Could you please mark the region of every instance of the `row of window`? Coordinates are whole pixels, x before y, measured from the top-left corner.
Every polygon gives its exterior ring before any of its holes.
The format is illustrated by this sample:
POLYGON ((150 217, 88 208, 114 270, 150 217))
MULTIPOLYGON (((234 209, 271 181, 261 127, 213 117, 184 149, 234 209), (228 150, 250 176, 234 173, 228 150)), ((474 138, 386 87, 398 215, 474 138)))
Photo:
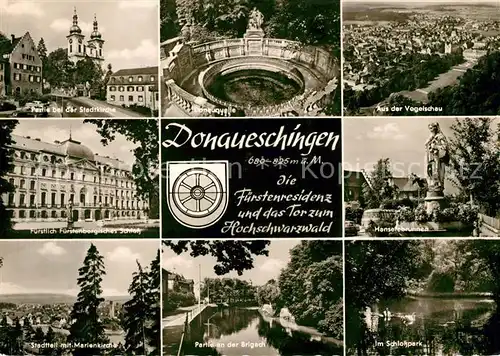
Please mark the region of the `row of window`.
POLYGON ((15 80, 13 81, 28 81, 34 83, 41 83, 41 78, 40 76, 30 75, 24 75, 20 73, 14 73, 13 79, 15 80))
MULTIPOLYGON (((97 206, 100 204, 105 207, 115 205, 116 208, 129 209, 134 209, 141 208, 141 205, 139 201, 131 200, 114 200, 113 197, 104 197, 104 203, 101 198, 103 197, 93 196, 93 206, 97 206)), ((66 202, 66 195, 61 192, 59 202, 56 201, 57 194, 52 192, 50 203, 47 199, 47 193, 42 191, 40 199, 40 206, 46 206, 65 205, 68 203, 74 204, 74 194, 70 194, 68 202, 66 202)), ((9 193, 8 198, 8 205, 13 206, 16 204, 15 199, 15 193, 9 193)), ((19 206, 26 206, 26 194, 19 194, 19 206)), ((29 197, 29 206, 36 206, 36 195, 32 193, 29 197)), ((80 194, 80 202, 83 206, 91 204, 87 202, 85 194, 80 194)))
MULTIPOLYGON (((137 101, 140 102, 144 102, 144 98, 142 95, 138 95, 140 96, 137 96, 137 101)), ((134 97, 135 96, 128 96, 128 101, 131 102, 135 102, 134 97)), ((122 102, 126 100, 125 99, 124 95, 120 95, 118 100, 122 102)), ((116 97, 115 95, 111 95, 110 97, 110 101, 116 101, 116 97)))
MULTIPOLYGON (((134 183, 127 181, 121 181, 110 179, 110 185, 119 186, 132 189, 135 187, 134 183)), ((56 170, 52 170, 50 171, 44 167, 41 171, 41 176, 44 177, 58 178, 56 170)), ((108 184, 108 178, 104 178, 103 181, 101 177, 93 176, 93 183, 108 184)), ((26 167, 20 165, 19 174, 22 175, 27 175, 26 167)), ((79 180, 85 182, 92 182, 84 173, 79 180)), ((30 176, 36 176, 37 167, 31 167, 30 176)), ((59 179, 66 179, 66 171, 61 171, 59 179)), ((75 172, 70 172, 69 180, 76 180, 75 172)), ((10 172, 13 173, 17 173, 15 165, 10 172)))
MULTIPOLYGON (((118 78, 116 77, 112 77, 111 80, 112 83, 123 82, 121 83, 125 82, 125 77, 122 76, 118 78)), ((149 77, 149 81, 151 82, 155 82, 156 81, 156 77, 152 75, 152 76, 149 77)), ((138 82, 143 82, 144 79, 143 76, 138 76, 136 77, 138 82)), ((130 82, 130 83, 134 81, 134 76, 129 76, 128 78, 128 82, 130 82)))
MULTIPOLYGON (((97 56, 102 57, 102 49, 96 50, 94 54, 94 48, 91 48, 90 53, 91 56, 97 56)), ((82 45, 78 45, 78 52, 75 53, 80 54, 86 54, 87 48, 84 44, 83 47, 83 52, 82 49, 82 45)), ((69 53, 72 54, 73 52, 73 45, 70 45, 69 48, 69 53)))
MULTIPOLYGON (((134 211, 129 211, 125 212, 125 211, 113 213, 113 211, 109 212, 107 209, 104 213, 104 218, 107 219, 111 217, 121 217, 119 216, 126 217, 136 217, 136 212, 134 211)), ((49 213, 43 209, 37 216, 37 212, 34 210, 29 210, 29 218, 34 219, 40 217, 43 219, 49 219, 49 213)), ((67 211, 65 210, 60 211, 60 215, 58 217, 57 211, 53 210, 50 215, 50 218, 56 219, 57 218, 67 218, 67 211)), ((25 210, 19 210, 19 218, 23 219, 28 217, 25 210)), ((84 219, 91 219, 91 214, 90 210, 84 210, 84 219)), ((9 210, 9 214, 11 218, 16 218, 14 210, 9 210)), ((137 217, 140 217, 140 212, 137 212, 137 217)))
MULTIPOLYGON (((137 88, 133 86, 128 86, 127 89, 128 92, 135 92, 133 91, 142 92, 144 91, 144 86, 137 86, 137 88)), ((109 89, 109 91, 117 91, 117 87, 115 86, 110 86, 109 89)), ((118 89, 118 91, 123 92, 125 91, 125 87, 123 86, 119 86, 118 89)), ((148 91, 152 91, 150 87, 148 91)))
MULTIPOLYGON (((41 72, 41 68, 40 66, 24 64, 20 63, 13 63, 14 69, 18 69, 27 70, 40 73, 41 72)), ((23 53, 23 60, 25 55, 23 53)))
MULTIPOLYGON (((126 177, 130 176, 130 172, 125 171, 121 171, 118 169, 114 169, 114 173, 112 168, 108 166, 98 164, 98 168, 102 168, 104 173, 109 173, 119 177, 126 177)), ((24 151, 15 151, 15 157, 24 160, 31 160, 37 162, 39 161, 39 156, 35 153, 31 152, 30 154, 24 151)), ((63 164, 62 158, 57 158, 56 156, 52 156, 44 155, 43 158, 43 162, 54 164, 63 164)), ((31 137, 26 137, 29 138, 31 137)), ((33 172, 33 167, 32 170, 33 172)))
POLYGON ((22 54, 22 58, 27 60, 34 61, 35 61, 36 57, 32 55, 26 54, 22 54))
MULTIPOLYGON (((116 196, 127 197, 132 196, 133 193, 129 191, 119 190, 115 190, 115 194, 116 196)), ((16 188, 23 189, 27 189, 26 186, 26 181, 22 178, 20 181, 19 187, 16 186, 16 188)), ((36 188, 36 181, 32 180, 31 182, 30 180, 30 190, 35 190, 36 188)), ((14 178, 10 178, 9 181, 10 184, 15 186, 15 182, 14 178)), ((126 182, 126 188, 130 187, 129 186, 128 182, 126 182)), ((132 189, 132 182, 130 185, 132 189)), ((108 194, 107 190, 105 194, 108 194)))

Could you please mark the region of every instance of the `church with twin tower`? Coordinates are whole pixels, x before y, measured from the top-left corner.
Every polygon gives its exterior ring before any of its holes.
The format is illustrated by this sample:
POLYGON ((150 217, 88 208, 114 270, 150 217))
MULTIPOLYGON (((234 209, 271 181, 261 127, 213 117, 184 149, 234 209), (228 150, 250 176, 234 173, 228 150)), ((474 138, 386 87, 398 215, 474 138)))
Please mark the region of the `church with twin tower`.
POLYGON ((74 63, 87 57, 91 58, 97 65, 102 68, 104 64, 103 45, 105 41, 102 38, 102 36, 98 29, 98 23, 95 15, 94 14, 93 29, 89 40, 85 41, 85 35, 82 34, 82 31, 78 24, 78 16, 75 6, 73 18, 73 24, 70 29, 69 34, 67 37, 68 45, 67 49, 68 51, 68 58, 74 63))

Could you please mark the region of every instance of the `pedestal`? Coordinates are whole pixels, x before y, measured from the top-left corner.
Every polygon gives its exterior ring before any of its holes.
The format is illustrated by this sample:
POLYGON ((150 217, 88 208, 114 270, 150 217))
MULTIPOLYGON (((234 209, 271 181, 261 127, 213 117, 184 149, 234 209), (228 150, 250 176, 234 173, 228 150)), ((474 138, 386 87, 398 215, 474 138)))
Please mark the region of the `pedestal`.
POLYGON ((263 30, 261 29, 248 29, 244 35, 244 38, 264 38, 265 34, 263 30))
POLYGON ((426 210, 428 216, 432 216, 435 210, 438 209, 442 210, 442 209, 446 208, 445 203, 447 201, 445 201, 443 192, 439 191, 431 191, 427 192, 427 194, 425 200, 424 198, 426 210))

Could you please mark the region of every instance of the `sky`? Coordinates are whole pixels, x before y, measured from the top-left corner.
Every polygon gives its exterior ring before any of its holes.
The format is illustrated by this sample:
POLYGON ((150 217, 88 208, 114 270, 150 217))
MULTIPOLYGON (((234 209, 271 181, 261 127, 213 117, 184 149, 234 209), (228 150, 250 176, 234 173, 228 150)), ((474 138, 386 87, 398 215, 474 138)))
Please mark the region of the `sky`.
POLYGON ((203 256, 194 258, 187 252, 180 255, 175 254, 171 249, 164 247, 162 255, 162 264, 163 268, 181 275, 188 279, 193 279, 195 282, 195 293, 197 288, 199 280, 199 271, 201 265, 201 279, 208 278, 219 278, 224 277, 233 278, 237 278, 242 280, 251 281, 253 285, 263 285, 269 280, 278 278, 282 268, 285 268, 290 259, 290 255, 289 251, 295 246, 299 244, 301 240, 293 240, 284 239, 280 240, 272 240, 270 245, 268 246, 269 256, 259 256, 255 257, 253 269, 243 272, 243 276, 239 276, 235 271, 223 276, 217 276, 214 271, 214 266, 216 262, 215 258, 211 256, 203 256))
POLYGON ((86 253, 92 241, 104 259, 104 263, 107 273, 103 278, 102 286, 104 297, 128 296, 127 291, 132 279, 132 274, 137 270, 136 259, 144 267, 148 266, 156 256, 159 245, 158 240, 107 240, 83 241, 76 240, 72 241, 0 241, 0 255, 3 259, 3 266, 0 270, 0 295, 11 294, 50 293, 64 294, 76 296, 79 291, 77 284, 78 270, 83 264, 86 253))
MULTIPOLYGON (((421 177, 425 177, 425 150, 424 145, 429 135, 428 124, 432 122, 438 122, 444 135, 449 139, 453 136, 451 126, 455 119, 442 117, 434 118, 415 118, 411 117, 405 118, 385 118, 352 118, 344 120, 344 169, 359 171, 363 169, 370 172, 374 164, 381 158, 390 158, 394 176, 407 176, 411 173, 415 173, 421 177)), ((454 191, 451 182, 445 181, 445 190, 454 191)))
POLYGON ((79 21, 79 25, 86 40, 90 38, 94 16, 96 14, 103 41, 105 39, 104 48, 105 65, 111 63, 115 72, 120 69, 150 66, 158 66, 159 56, 158 40, 159 34, 158 24, 159 20, 157 0, 103 0, 99 1, 79 0, 0 0, 0 30, 9 38, 12 33, 19 37, 29 31, 36 44, 43 37, 49 53, 58 48, 67 48, 67 36, 72 23, 73 10, 76 5, 79 21))
POLYGON ((67 119, 63 120, 59 119, 22 119, 13 132, 13 134, 24 136, 29 136, 33 139, 38 138, 46 142, 54 142, 54 140, 64 141, 68 139, 71 131, 72 139, 80 142, 92 150, 94 154, 98 154, 102 156, 108 156, 112 158, 117 158, 129 166, 133 165, 135 161, 132 151, 137 145, 129 141, 122 134, 116 134, 115 140, 105 147, 100 142, 102 138, 96 131, 97 127, 89 123, 83 123, 83 120, 67 119))

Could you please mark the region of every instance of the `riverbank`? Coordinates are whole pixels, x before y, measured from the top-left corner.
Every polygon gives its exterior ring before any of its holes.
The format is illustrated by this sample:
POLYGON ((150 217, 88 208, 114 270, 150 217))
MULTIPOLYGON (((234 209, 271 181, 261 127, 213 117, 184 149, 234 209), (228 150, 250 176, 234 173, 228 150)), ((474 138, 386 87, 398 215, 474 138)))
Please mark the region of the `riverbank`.
POLYGON ((344 345, 343 341, 325 335, 314 328, 306 326, 304 326, 289 322, 285 322, 281 318, 277 317, 273 317, 263 312, 262 308, 257 308, 262 317, 267 321, 272 321, 277 323, 285 328, 289 327, 295 331, 301 332, 310 335, 311 337, 318 338, 323 342, 332 344, 336 346, 343 347, 344 345))
POLYGON ((489 292, 455 292, 451 293, 433 292, 410 291, 407 295, 408 297, 419 298, 428 298, 451 299, 489 299, 493 300, 493 294, 489 292))

